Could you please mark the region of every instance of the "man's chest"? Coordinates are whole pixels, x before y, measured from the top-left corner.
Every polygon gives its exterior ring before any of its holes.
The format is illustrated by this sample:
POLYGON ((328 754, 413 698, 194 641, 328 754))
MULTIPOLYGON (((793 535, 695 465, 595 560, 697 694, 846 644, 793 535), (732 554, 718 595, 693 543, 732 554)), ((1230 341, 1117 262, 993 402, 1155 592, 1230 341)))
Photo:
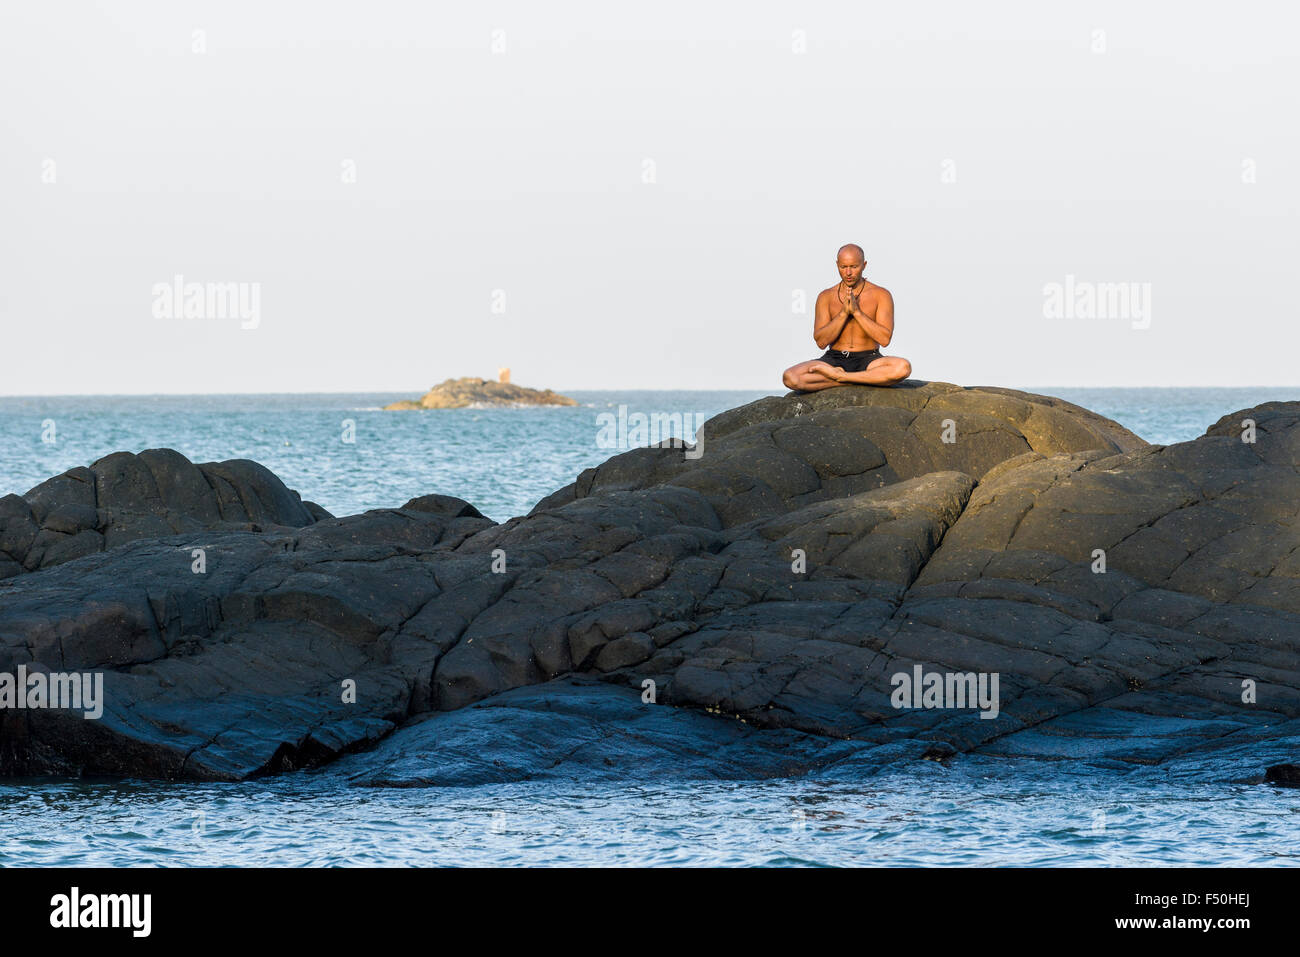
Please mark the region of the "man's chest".
MULTIPOLYGON (((863 290, 856 295, 856 310, 857 314, 874 320, 878 307, 878 303, 873 290, 863 290)), ((835 317, 848 306, 848 293, 844 290, 836 288, 826 292, 829 315, 835 317)))

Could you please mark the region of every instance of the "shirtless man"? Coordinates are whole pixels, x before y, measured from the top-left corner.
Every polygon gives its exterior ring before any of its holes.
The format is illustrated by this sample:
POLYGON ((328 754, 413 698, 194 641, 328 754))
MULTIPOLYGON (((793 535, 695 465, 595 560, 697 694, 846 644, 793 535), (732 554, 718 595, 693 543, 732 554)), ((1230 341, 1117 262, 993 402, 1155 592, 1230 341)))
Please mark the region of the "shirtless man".
POLYGON ((864 251, 854 243, 840 248, 836 259, 842 282, 819 293, 815 308, 814 339, 818 346, 827 350, 821 357, 797 364, 783 372, 783 383, 792 390, 809 392, 845 384, 888 386, 907 378, 911 372, 911 364, 902 357, 881 355, 879 348, 889 344, 893 331, 893 300, 889 291, 864 279, 862 273, 865 263, 864 251))

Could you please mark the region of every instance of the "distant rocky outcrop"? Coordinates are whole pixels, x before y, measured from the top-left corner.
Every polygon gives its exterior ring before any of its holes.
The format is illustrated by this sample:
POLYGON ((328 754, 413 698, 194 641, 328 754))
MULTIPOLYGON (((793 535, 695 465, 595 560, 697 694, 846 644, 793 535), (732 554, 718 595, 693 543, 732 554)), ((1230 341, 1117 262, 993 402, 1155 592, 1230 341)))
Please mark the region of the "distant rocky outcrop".
POLYGON ((138 453, 114 452, 87 467, 77 467, 44 482, 22 495, 10 494, 0 498, 0 579, 50 566, 140 539, 207 530, 259 530, 276 526, 302 527, 332 516, 320 506, 305 501, 265 467, 248 459, 196 464, 172 449, 148 449, 138 453))
POLYGON ((531 389, 510 383, 508 370, 502 370, 501 382, 472 377, 449 379, 434 387, 417 400, 403 400, 384 406, 385 410, 447 409, 473 407, 538 405, 545 406, 577 406, 577 401, 552 391, 531 389))
POLYGON ((0 711, 0 770, 22 774, 73 773, 224 779, 322 765, 358 784, 417 785, 642 774, 738 778, 810 772, 853 781, 898 762, 971 754, 1090 763, 1168 776, 1257 781, 1300 751, 1300 402, 1271 402, 1224 417, 1193 442, 1152 446, 1112 421, 1059 399, 1008 390, 911 381, 890 389, 852 386, 761 400, 710 419, 699 432, 698 458, 669 445, 618 454, 513 520, 496 525, 462 500, 431 494, 391 508, 304 526, 207 532, 208 574, 193 574, 184 536, 145 538, 0 582, 0 669, 104 670, 106 702, 100 721, 52 710, 0 711), (999 675, 996 717, 968 708, 894 707, 895 677, 923 673, 999 675))

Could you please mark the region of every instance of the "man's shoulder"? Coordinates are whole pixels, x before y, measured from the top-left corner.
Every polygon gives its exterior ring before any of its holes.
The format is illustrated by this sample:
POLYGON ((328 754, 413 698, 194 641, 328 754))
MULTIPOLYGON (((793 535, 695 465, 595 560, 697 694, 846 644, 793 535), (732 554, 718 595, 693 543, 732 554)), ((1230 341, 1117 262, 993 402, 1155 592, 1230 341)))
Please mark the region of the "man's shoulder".
POLYGON ((872 295, 878 296, 884 298, 892 298, 892 296, 888 289, 880 285, 871 282, 869 290, 872 295))

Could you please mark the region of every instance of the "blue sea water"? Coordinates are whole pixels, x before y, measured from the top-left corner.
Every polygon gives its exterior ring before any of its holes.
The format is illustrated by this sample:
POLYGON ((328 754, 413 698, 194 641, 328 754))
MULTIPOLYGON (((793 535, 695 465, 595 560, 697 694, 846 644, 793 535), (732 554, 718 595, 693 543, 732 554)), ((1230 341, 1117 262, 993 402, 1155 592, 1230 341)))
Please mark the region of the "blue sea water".
MULTIPOLYGON (((22 493, 47 478, 115 451, 171 447, 197 462, 250 457, 271 469, 290 487, 338 516, 402 504, 413 497, 435 492, 464 498, 498 522, 525 513, 540 499, 621 450, 601 447, 602 413, 617 421, 620 407, 631 414, 681 413, 688 439, 699 421, 771 393, 722 391, 572 391, 577 407, 384 412, 381 407, 410 394, 0 397, 0 493, 22 493), (354 441, 344 441, 348 422, 353 424, 354 441)), ((1058 389, 1025 387, 1025 391, 1055 395, 1115 419, 1151 443, 1166 444, 1193 439, 1223 415, 1266 401, 1300 398, 1300 389, 1266 388, 1202 389, 1058 389)))
MULTIPOLYGON (((1106 768, 972 757, 893 769, 855 784, 811 778, 745 782, 622 783, 586 786, 533 783, 434 789, 351 788, 326 773, 293 775, 225 785, 128 781, 12 780, 0 782, 0 866, 520 864, 843 865, 1294 865, 1300 862, 1300 791, 1258 785, 1188 784, 1106 768)), ((409 394, 0 397, 0 494, 24 491, 51 476, 115 451, 171 446, 197 462, 251 457, 337 516, 396 505, 435 491, 465 498, 497 521, 524 513, 544 496, 620 450, 601 447, 599 414, 683 412, 688 426, 769 392, 574 392, 579 407, 384 413, 381 406, 409 394), (350 419, 356 441, 343 441, 350 419)), ((1192 440, 1223 415, 1266 401, 1300 398, 1295 389, 1057 389, 1025 386, 1025 390, 1059 396, 1115 419, 1151 443, 1192 440)))
POLYGON ((945 767, 928 761, 851 783, 803 779, 653 783, 591 786, 532 782, 464 788, 349 788, 310 773, 237 784, 53 781, 8 782, 0 786, 0 866, 41 865, 120 866, 442 866, 552 865, 811 866, 1300 866, 1300 792, 1259 785, 1136 786, 1117 771, 970 757, 945 767))

